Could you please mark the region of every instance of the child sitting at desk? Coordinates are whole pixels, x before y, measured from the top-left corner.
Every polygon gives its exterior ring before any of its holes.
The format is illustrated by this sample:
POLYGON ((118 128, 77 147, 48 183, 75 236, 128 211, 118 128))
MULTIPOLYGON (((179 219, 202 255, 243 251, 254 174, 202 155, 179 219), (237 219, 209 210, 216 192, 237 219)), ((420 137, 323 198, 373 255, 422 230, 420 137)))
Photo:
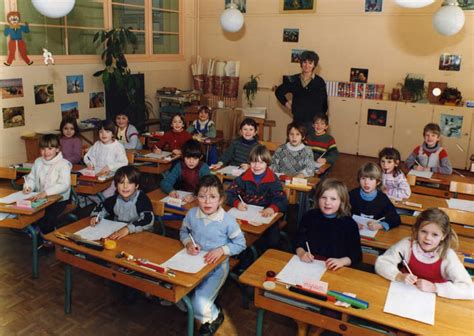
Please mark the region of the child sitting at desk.
MULTIPOLYGON (((198 112, 198 119, 192 122, 187 129, 187 132, 193 135, 193 138, 195 138, 199 141, 201 141, 205 138, 215 138, 217 134, 215 123, 211 119, 211 109, 207 106, 200 106, 198 112)), ((217 151, 217 147, 214 145, 209 145, 208 162, 210 164, 215 164, 217 161, 218 152, 217 151)))
POLYGON ((80 131, 76 119, 73 117, 67 116, 62 119, 60 125, 61 137, 60 139, 61 151, 64 158, 73 164, 79 164, 82 158, 82 142, 79 136, 80 131))
POLYGON ((317 163, 321 165, 327 164, 333 165, 337 159, 339 153, 338 152, 335 140, 331 135, 327 134, 327 130, 329 126, 329 120, 327 115, 315 115, 313 122, 313 130, 307 130, 306 144, 311 147, 313 151, 314 157, 317 163))
POLYGON ((423 132, 424 141, 422 145, 416 147, 406 160, 405 163, 407 169, 414 169, 420 171, 430 171, 432 172, 450 175, 453 170, 446 151, 439 143, 441 134, 441 130, 439 125, 434 123, 429 123, 424 127, 423 132))
POLYGON ((298 177, 309 177, 313 176, 316 169, 313 153, 310 148, 305 146, 303 142, 306 135, 306 130, 303 124, 296 122, 292 122, 287 127, 287 143, 279 146, 272 157, 270 169, 277 173, 282 173, 286 175, 298 177))
POLYGON ((140 176, 140 172, 133 166, 125 166, 118 169, 114 176, 114 183, 117 190, 117 193, 107 199, 92 211, 90 223, 92 227, 98 223, 98 218, 103 218, 128 223, 126 226, 110 235, 108 238, 113 239, 120 239, 129 234, 153 230, 154 218, 153 208, 150 200, 146 194, 141 190, 139 190, 140 176))
MULTIPOLYGON (((372 219, 367 224, 368 229, 375 230, 383 229, 388 230, 393 228, 399 226, 401 222, 400 217, 387 195, 382 192, 378 189, 381 183, 382 173, 381 168, 376 164, 372 162, 368 162, 359 169, 357 179, 361 187, 353 189, 350 193, 350 202, 352 209, 352 214, 372 219)), ((363 225, 359 224, 360 229, 363 225)))
POLYGON ((181 149, 185 142, 191 139, 191 134, 186 131, 186 125, 184 117, 180 114, 174 114, 171 120, 171 130, 164 133, 159 142, 157 146, 154 147, 153 152, 157 154, 160 154, 162 150, 170 151, 176 155, 181 155, 182 152, 181 149))
MULTIPOLYGON (((179 196, 176 190, 189 191, 194 192, 201 177, 210 174, 209 166, 205 162, 201 161, 202 156, 200 143, 191 139, 186 142, 182 147, 183 159, 173 167, 170 171, 166 172, 164 177, 160 184, 162 191, 169 194, 170 197, 178 198, 179 196)), ((186 202, 192 202, 195 198, 191 195, 187 195, 184 200, 186 202)))
MULTIPOLYGON (((207 175, 200 179, 195 194, 198 200, 199 207, 192 208, 187 214, 180 230, 180 239, 189 254, 196 255, 202 250, 208 251, 204 257, 206 263, 215 263, 222 256, 230 256, 238 254, 246 248, 245 238, 235 218, 227 214, 222 207, 225 198, 225 194, 222 184, 215 175, 207 175)), ((196 319, 201 325, 199 329, 199 335, 214 335, 224 320, 223 311, 216 306, 214 302, 229 273, 229 262, 228 258, 222 264, 209 273, 194 291, 191 298, 196 319)))
POLYGON ((69 201, 71 185, 71 172, 72 164, 63 157, 60 151, 60 140, 58 136, 53 134, 47 134, 42 136, 39 142, 41 157, 37 158, 34 163, 31 172, 24 178, 23 193, 27 194, 35 191, 39 192, 36 196, 32 197, 30 201, 35 201, 53 195, 61 195, 62 199, 51 205, 46 208, 44 217, 37 222, 42 235, 53 231, 58 221, 58 217, 65 208, 69 201))
POLYGON ((116 114, 115 118, 115 122, 117 126, 118 130, 117 135, 117 140, 123 145, 125 149, 142 149, 142 145, 139 138, 139 133, 135 126, 129 123, 129 116, 125 111, 121 111, 116 114))
POLYGON ((391 198, 397 199, 397 200, 410 198, 411 192, 410 186, 403 172, 399 167, 401 160, 399 151, 396 149, 391 147, 387 147, 382 149, 379 153, 380 164, 383 171, 382 176, 382 190, 391 198))
POLYGON ((398 242, 377 259, 375 265, 375 272, 391 281, 398 281, 413 285, 425 292, 437 293, 439 296, 454 299, 463 299, 474 300, 474 286, 468 273, 454 250, 458 242, 457 236, 450 224, 449 216, 438 208, 431 208, 424 211, 417 217, 416 222, 412 229, 412 235, 398 242))

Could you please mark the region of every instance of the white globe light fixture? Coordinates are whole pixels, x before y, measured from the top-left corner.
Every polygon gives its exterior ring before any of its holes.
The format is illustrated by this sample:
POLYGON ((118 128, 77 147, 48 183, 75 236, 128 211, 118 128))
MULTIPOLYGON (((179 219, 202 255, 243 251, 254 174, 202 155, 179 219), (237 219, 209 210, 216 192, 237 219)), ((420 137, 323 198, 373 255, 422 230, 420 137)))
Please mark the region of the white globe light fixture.
POLYGON ((229 6, 222 14, 220 18, 220 22, 222 27, 224 31, 233 33, 239 31, 242 27, 244 23, 244 17, 242 13, 238 10, 236 5, 232 1, 229 6))
POLYGON ((434 0, 395 0, 395 3, 399 6, 406 8, 420 8, 425 7, 434 3, 436 1, 434 0))
POLYGON ((457 0, 445 0, 442 5, 440 9, 434 14, 432 22, 434 27, 439 34, 447 36, 451 36, 456 34, 463 28, 465 21, 465 16, 463 11, 458 5, 457 0))
POLYGON ((43 15, 49 18, 58 18, 66 16, 73 8, 75 4, 75 0, 32 0, 32 3, 36 10, 43 15))

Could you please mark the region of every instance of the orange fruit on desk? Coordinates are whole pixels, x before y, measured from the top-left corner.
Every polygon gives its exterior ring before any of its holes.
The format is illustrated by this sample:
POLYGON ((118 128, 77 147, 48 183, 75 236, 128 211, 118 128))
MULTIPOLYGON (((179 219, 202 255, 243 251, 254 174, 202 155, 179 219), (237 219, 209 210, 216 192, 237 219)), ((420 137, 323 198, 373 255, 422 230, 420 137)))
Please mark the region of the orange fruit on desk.
POLYGON ((112 250, 116 248, 117 244, 115 240, 106 239, 103 244, 105 249, 110 250, 112 250))

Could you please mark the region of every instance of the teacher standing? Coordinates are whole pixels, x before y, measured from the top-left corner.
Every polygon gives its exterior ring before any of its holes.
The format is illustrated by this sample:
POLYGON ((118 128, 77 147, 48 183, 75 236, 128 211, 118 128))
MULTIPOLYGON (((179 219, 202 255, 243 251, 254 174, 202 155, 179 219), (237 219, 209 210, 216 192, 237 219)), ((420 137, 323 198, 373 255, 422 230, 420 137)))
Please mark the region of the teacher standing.
POLYGON ((301 53, 300 59, 301 73, 290 76, 285 76, 283 83, 277 88, 275 94, 279 102, 287 108, 293 115, 293 120, 304 124, 308 131, 312 130, 313 118, 318 115, 326 115, 328 108, 326 85, 324 79, 314 73, 314 71, 319 61, 319 56, 313 51, 306 51, 301 53), (284 94, 292 93, 292 101, 288 101, 284 94))

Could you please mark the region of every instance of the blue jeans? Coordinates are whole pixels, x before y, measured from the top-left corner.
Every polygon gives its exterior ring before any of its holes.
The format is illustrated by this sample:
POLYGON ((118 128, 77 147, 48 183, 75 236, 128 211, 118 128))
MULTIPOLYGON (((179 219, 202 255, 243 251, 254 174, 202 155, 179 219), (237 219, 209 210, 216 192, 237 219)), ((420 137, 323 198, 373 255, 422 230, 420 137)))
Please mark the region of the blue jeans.
POLYGON ((226 279, 229 272, 229 261, 226 260, 207 275, 207 276, 195 290, 191 298, 195 315, 195 319, 199 320, 201 323, 212 322, 217 318, 219 311, 214 302, 218 294, 226 279))

